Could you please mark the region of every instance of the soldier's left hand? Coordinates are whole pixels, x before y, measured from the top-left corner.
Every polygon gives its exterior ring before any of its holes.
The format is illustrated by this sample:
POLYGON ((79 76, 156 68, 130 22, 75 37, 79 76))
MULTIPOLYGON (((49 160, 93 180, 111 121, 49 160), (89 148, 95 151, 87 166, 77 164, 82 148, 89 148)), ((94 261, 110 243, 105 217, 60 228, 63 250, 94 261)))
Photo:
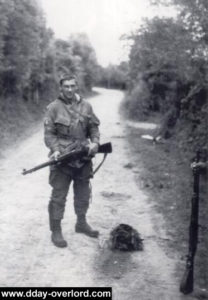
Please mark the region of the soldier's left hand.
POLYGON ((98 144, 96 143, 90 143, 88 146, 88 155, 90 156, 94 156, 98 151, 98 144))

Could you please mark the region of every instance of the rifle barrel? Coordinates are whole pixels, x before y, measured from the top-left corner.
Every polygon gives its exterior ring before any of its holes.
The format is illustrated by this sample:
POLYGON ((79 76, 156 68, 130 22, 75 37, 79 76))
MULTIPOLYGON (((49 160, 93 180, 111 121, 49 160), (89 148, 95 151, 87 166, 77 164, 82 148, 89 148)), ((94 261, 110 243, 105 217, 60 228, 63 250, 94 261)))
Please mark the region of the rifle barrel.
MULTIPOLYGON (((198 169, 194 170, 193 171, 193 176, 194 180, 193 185, 193 192, 191 204, 191 215, 189 229, 189 249, 187 257, 186 266, 186 267, 180 286, 180 290, 183 294, 187 294, 191 293, 194 289, 194 260, 197 249, 198 237, 198 224, 199 202, 199 190, 200 170, 198 169)), ((196 162, 199 162, 199 154, 197 154, 197 157, 196 162)))
POLYGON ((30 173, 34 172, 45 167, 56 164, 56 161, 50 160, 37 166, 33 168, 26 170, 27 169, 23 169, 22 175, 26 175, 30 173))

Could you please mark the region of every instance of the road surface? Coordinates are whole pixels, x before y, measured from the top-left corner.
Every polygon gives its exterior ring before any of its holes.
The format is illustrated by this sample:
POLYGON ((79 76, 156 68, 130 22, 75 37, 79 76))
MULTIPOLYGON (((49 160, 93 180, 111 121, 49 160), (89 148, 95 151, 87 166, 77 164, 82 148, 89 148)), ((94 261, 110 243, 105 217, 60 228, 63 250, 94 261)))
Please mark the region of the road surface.
MULTIPOLYGON (((0 179, 1 183, 0 192, 0 246, 0 287, 30 287, 34 286, 47 287, 63 286, 69 287, 112 286, 114 300, 167 300, 190 299, 181 295, 178 291, 178 281, 175 275, 175 259, 166 255, 168 249, 161 248, 158 242, 159 237, 166 239, 164 223, 157 224, 157 228, 161 227, 160 233, 156 232, 153 218, 155 212, 147 196, 139 188, 139 184, 135 181, 134 174, 128 166, 131 161, 131 154, 125 139, 127 125, 121 118, 118 111, 123 95, 122 91, 96 89, 100 94, 89 100, 101 122, 102 143, 111 141, 113 145, 113 153, 109 155, 105 163, 96 175, 92 183, 93 187, 93 196, 88 215, 89 223, 100 231, 99 241, 74 232, 75 218, 73 207, 72 193, 69 194, 63 225, 63 232, 69 247, 62 249, 58 249, 51 243, 48 222, 47 206, 51 190, 48 184, 48 168, 26 176, 21 175, 21 171, 24 167, 29 168, 46 160, 48 151, 43 144, 43 130, 41 125, 33 135, 20 144, 10 149, 1 161, 0 168, 0 179), (108 247, 108 241, 110 230, 120 223, 128 223, 137 229, 144 239, 144 251, 131 253, 112 252, 108 247)), ((94 163, 98 164, 102 157, 98 154, 94 163)))

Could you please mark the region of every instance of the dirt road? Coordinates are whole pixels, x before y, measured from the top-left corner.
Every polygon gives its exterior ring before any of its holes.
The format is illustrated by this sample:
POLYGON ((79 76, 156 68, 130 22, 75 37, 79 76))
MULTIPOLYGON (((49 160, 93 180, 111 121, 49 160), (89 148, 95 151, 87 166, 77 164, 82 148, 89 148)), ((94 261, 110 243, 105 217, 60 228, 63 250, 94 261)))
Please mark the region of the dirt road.
MULTIPOLYGON (((106 162, 102 168, 96 175, 92 183, 93 187, 93 197, 87 220, 101 232, 99 240, 92 239, 74 232, 75 217, 73 209, 72 196, 70 192, 63 223, 63 233, 69 245, 65 250, 54 247, 50 241, 47 208, 50 191, 48 183, 48 168, 26 176, 20 174, 23 167, 29 168, 41 162, 47 158, 47 150, 43 143, 43 127, 37 128, 37 132, 14 149, 9 150, 5 158, 1 160, 0 171, 1 186, 0 191, 0 264, 1 268, 0 277, 0 287, 17 286, 113 286, 113 300, 131 300, 135 299, 146 300, 164 300, 191 299, 183 296, 178 292, 178 280, 175 276, 175 259, 169 258, 163 248, 159 246, 158 237, 166 239, 164 224, 159 217, 161 223, 156 226, 161 228, 159 233, 155 231, 155 225, 153 219, 155 212, 148 199, 138 187, 131 167, 131 153, 125 140, 126 126, 119 115, 118 108, 123 95, 120 91, 97 89, 100 94, 90 100, 96 113, 101 121, 102 143, 112 140, 114 153, 108 157, 106 162), (112 228, 119 223, 127 223, 135 227, 141 234, 144 239, 144 252, 124 253, 113 252, 108 249, 106 241, 112 228)), ((96 157, 95 165, 99 163, 101 157, 96 157)))

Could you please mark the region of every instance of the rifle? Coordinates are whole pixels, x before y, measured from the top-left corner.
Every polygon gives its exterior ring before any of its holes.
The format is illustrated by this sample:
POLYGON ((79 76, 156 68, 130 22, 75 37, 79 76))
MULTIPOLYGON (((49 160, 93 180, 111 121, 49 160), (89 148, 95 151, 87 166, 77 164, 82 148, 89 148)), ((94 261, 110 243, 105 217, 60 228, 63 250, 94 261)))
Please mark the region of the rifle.
MULTIPOLYGON (((75 149, 71 151, 70 152, 59 156, 57 160, 50 160, 35 167, 28 170, 24 169, 23 170, 22 174, 25 175, 31 173, 48 166, 51 166, 60 164, 65 161, 69 162, 72 161, 80 159, 84 157, 88 154, 88 147, 80 147, 79 149, 75 149)), ((109 143, 107 143, 99 145, 98 149, 98 153, 104 153, 104 158, 100 165, 97 167, 95 172, 94 173, 96 172, 104 161, 108 153, 112 153, 112 145, 109 141, 109 143)))
POLYGON ((186 263, 186 268, 180 284, 180 291, 184 294, 188 294, 192 292, 194 288, 194 260, 197 249, 198 237, 198 225, 199 203, 199 192, 200 174, 201 168, 197 166, 198 161, 199 163, 200 157, 200 153, 198 150, 197 153, 195 160, 196 163, 196 167, 192 168, 194 182, 193 183, 193 193, 192 197, 191 216, 189 230, 189 248, 186 263))

